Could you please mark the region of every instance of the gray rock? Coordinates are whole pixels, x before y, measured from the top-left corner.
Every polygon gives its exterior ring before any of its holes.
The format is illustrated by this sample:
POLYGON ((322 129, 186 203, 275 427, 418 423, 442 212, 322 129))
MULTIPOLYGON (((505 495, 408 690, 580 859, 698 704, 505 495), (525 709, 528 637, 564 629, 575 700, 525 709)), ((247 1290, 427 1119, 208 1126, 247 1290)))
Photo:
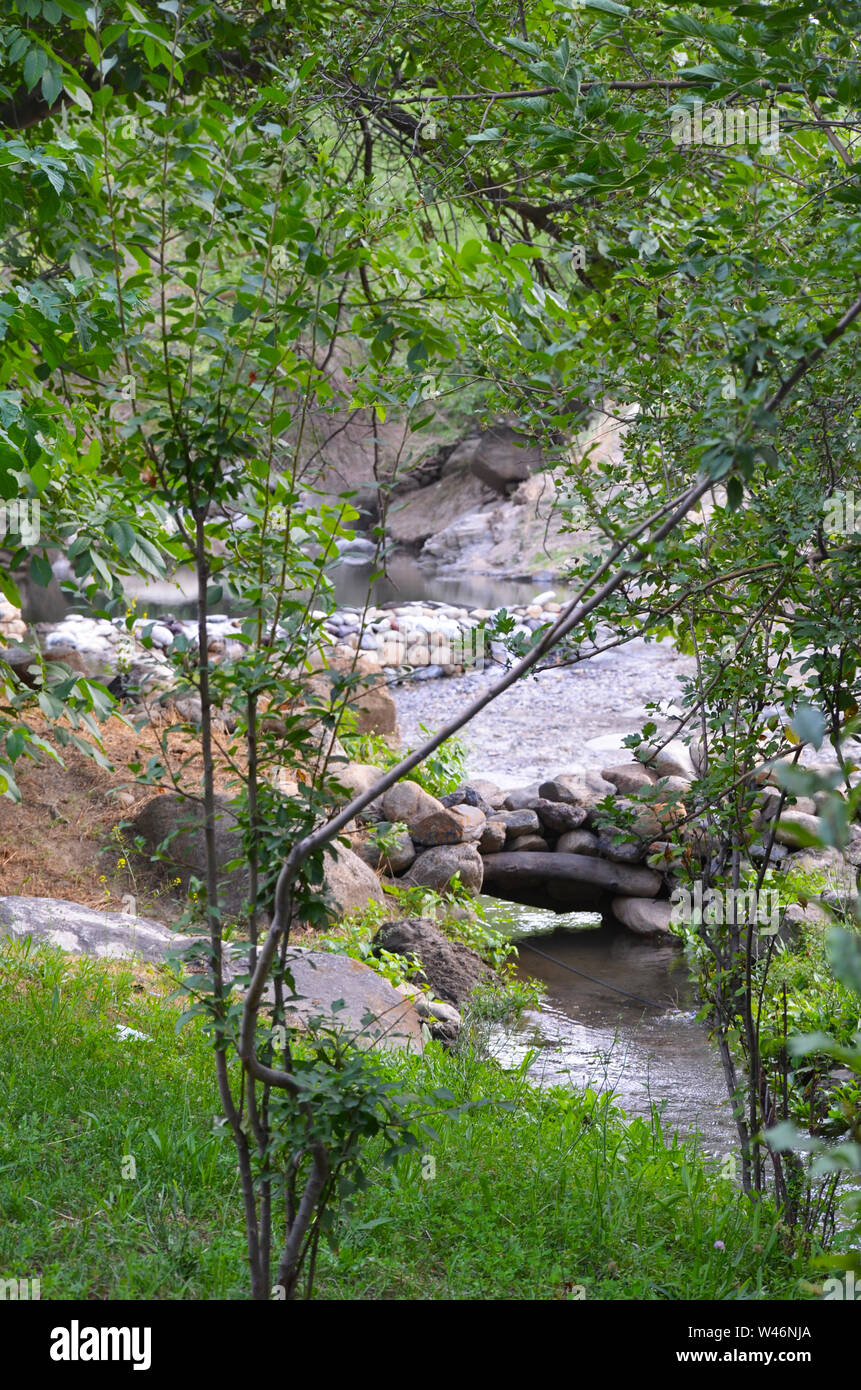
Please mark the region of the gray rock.
POLYGON ((397 783, 383 794, 378 803, 380 817, 391 823, 403 822, 412 833, 415 825, 424 818, 440 813, 444 813, 446 809, 439 800, 428 793, 415 782, 404 780, 397 783))
POLYGON ((547 841, 541 834, 527 833, 515 836, 510 840, 508 847, 513 853, 536 852, 547 852, 550 848, 547 841))
POLYGON ((547 829, 557 833, 564 833, 578 829, 582 826, 587 814, 585 807, 562 802, 539 798, 534 804, 534 809, 543 826, 547 829))
POLYGON ((507 834, 511 837, 527 833, 539 834, 541 828, 541 824, 536 812, 530 809, 504 811, 499 813, 495 818, 505 825, 507 834))
POLYGON ((620 864, 636 864, 642 862, 648 851, 647 846, 640 841, 615 843, 612 832, 599 832, 598 837, 599 853, 610 861, 620 864))
MULTIPOLYGON (((206 881, 206 854, 203 809, 200 803, 175 794, 164 794, 151 799, 132 819, 128 837, 132 842, 140 837, 155 869, 171 878, 180 877, 183 891, 187 892, 191 877, 206 881), (152 857, 160 853, 163 857, 157 860, 152 857)), ((245 861, 228 871, 227 864, 243 857, 242 842, 235 813, 226 798, 218 796, 216 802, 215 841, 222 910, 229 916, 236 917, 244 911, 249 891, 249 873, 245 861)))
POLYGON ((419 855, 402 881, 417 886, 426 886, 438 892, 445 892, 455 875, 459 873, 461 882, 468 892, 476 894, 481 891, 484 875, 483 862, 477 849, 472 844, 457 844, 429 848, 419 855))
POLYGON ((636 793, 641 787, 653 785, 657 782, 657 776, 652 770, 637 762, 631 762, 612 766, 602 769, 601 777, 615 786, 616 790, 625 795, 636 793))
MULTIPOLYGON (((298 997, 287 1000, 285 1014, 287 1024, 307 1029, 312 1025, 345 1033, 356 1046, 421 1051, 423 1044, 421 1019, 413 1003, 383 977, 364 964, 344 954, 290 946, 288 953, 289 967, 298 997)), ((247 971, 246 959, 241 952, 232 952, 228 974, 233 976, 247 971)))
POLYGON ((482 434, 472 453, 470 468, 475 477, 501 494, 506 495, 543 466, 542 450, 525 434, 507 425, 495 425, 482 434))
POLYGON ((469 785, 478 795, 482 802, 494 810, 502 809, 506 794, 493 782, 485 779, 471 778, 469 785))
POLYGON ((354 840, 352 849, 373 870, 381 869, 394 876, 404 873, 416 859, 416 849, 408 832, 403 831, 383 850, 374 834, 354 840))
POLYGON ((517 788, 510 791, 503 798, 503 809, 510 811, 516 811, 530 809, 534 801, 539 797, 538 784, 523 788, 517 788))
POLYGON ((427 919, 415 918, 384 923, 374 937, 373 945, 376 953, 383 949, 402 956, 416 955, 421 962, 424 977, 430 990, 449 1005, 461 1006, 478 983, 494 979, 492 969, 470 948, 445 936, 436 924, 427 919))
MULTIPOLYGON (((588 890, 583 896, 591 901, 597 892, 625 896, 655 897, 663 884, 661 876, 650 869, 613 863, 591 856, 558 852, 517 854, 506 851, 500 854, 489 856, 485 862, 485 878, 493 893, 519 882, 533 883, 548 891, 555 887, 562 890, 581 888, 588 890)), ((559 896, 564 900, 568 895, 563 891, 559 896)))
POLYGON ((585 829, 578 829, 561 834, 555 846, 556 852, 592 855, 599 855, 599 843, 597 835, 585 829))
POLYGON ((21 939, 30 936, 37 942, 52 945, 70 953, 114 959, 137 958, 152 962, 164 960, 169 950, 190 940, 152 920, 130 914, 90 909, 69 901, 50 898, 0 896, 0 935, 21 939))
POLYGON ((653 760, 655 768, 659 776, 677 776, 687 781, 695 780, 697 773, 689 749, 680 739, 674 739, 656 753, 653 760))
POLYGON ((410 677, 411 680, 425 680, 441 678, 445 676, 444 668, 438 664, 430 664, 419 667, 411 672, 410 677))
POLYGON ((613 898, 611 907, 613 915, 630 930, 640 935, 670 935, 670 921, 672 906, 670 902, 651 900, 638 897, 619 896, 613 898))
MULTIPOLYGON (((290 951, 290 967, 300 999, 294 1001, 287 1014, 288 1021, 304 1027, 313 1016, 322 1015, 327 1026, 346 1030, 359 1045, 422 1049, 421 1019, 413 1005, 369 967, 344 955, 293 947, 290 951), (342 999, 347 1007, 333 1012, 332 1004, 342 999)), ((5 897, 0 898, 0 937, 31 938, 37 942, 52 945, 70 953, 110 959, 141 959, 154 963, 164 961, 168 955, 204 941, 202 937, 184 936, 148 919, 122 913, 95 911, 67 901, 54 899, 5 897)), ((225 977, 231 979, 248 971, 244 953, 227 947, 225 977)))
POLYGON ((578 774, 572 774, 560 773, 539 785, 539 796, 549 801, 579 806, 584 805, 588 800, 588 791, 584 779, 578 774))
MULTIPOLYGON (((334 764, 331 770, 332 777, 345 788, 350 795, 339 799, 344 802, 351 800, 372 788, 381 775, 381 769, 373 765, 368 765, 357 763, 349 763, 344 766, 340 764, 334 764)), ((361 814, 367 815, 370 808, 361 814)))
POLYGON ((336 857, 327 852, 324 862, 324 888, 331 905, 330 909, 335 920, 339 920, 352 911, 365 909, 370 901, 385 903, 385 897, 380 883, 372 869, 353 851, 339 844, 336 857))
POLYGON ((809 836, 821 836, 823 825, 817 816, 793 809, 784 809, 775 827, 774 834, 776 841, 791 848, 802 848, 809 844, 809 836))
POLYGON ((480 854, 488 854, 500 852, 505 846, 506 838, 506 828, 503 822, 493 817, 487 821, 478 844, 480 854))

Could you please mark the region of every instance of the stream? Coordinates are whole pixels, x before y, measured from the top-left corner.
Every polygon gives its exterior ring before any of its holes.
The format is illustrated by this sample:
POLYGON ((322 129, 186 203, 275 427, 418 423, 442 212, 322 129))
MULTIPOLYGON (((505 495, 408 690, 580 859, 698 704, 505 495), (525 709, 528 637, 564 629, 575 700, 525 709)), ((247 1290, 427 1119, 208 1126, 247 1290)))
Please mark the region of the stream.
MULTIPOLYGON (((528 1074, 538 1084, 563 1084, 611 1091, 626 1114, 648 1116, 654 1103, 662 1107, 665 1126, 687 1137, 699 1132, 708 1151, 722 1155, 738 1144, 718 1056, 696 1014, 696 998, 683 956, 673 945, 657 945, 586 913, 557 914, 485 898, 489 916, 519 941, 521 977, 538 979, 547 990, 539 1009, 525 1012, 515 1029, 495 1031, 493 1052, 505 1066, 519 1066, 529 1052, 528 1074)), ((597 767, 622 755, 622 738, 641 726, 652 700, 673 698, 689 665, 669 644, 637 640, 570 670, 550 670, 517 685, 475 719, 464 732, 467 776, 488 776, 507 789, 579 764, 597 767)), ((470 607, 525 604, 553 584, 546 575, 530 579, 435 574, 407 555, 392 557, 387 574, 372 581, 373 603, 434 599, 470 607)), ((436 729, 499 674, 491 669, 457 678, 408 683, 393 688, 405 743, 420 741, 422 724, 436 729)), ((171 581, 127 586, 150 616, 195 616, 193 575, 181 570, 171 581)), ((365 602, 371 573, 366 555, 343 556, 332 572, 337 602, 358 607, 365 602)), ((69 608, 56 587, 56 597, 45 596, 52 610, 38 616, 57 622, 69 608)))
POLYGON ((717 1050, 708 1039, 706 1025, 696 1020, 697 999, 684 957, 675 945, 655 945, 588 913, 558 914, 483 898, 490 919, 516 939, 519 950, 518 975, 539 980, 547 990, 539 1010, 527 1010, 513 1029, 496 1028, 492 1043, 493 1056, 505 1067, 516 1067, 532 1051, 527 1073, 536 1084, 586 1087, 611 1092, 627 1115, 649 1117, 653 1104, 661 1108, 664 1127, 689 1138, 699 1131, 705 1150, 720 1157, 738 1145, 717 1050))

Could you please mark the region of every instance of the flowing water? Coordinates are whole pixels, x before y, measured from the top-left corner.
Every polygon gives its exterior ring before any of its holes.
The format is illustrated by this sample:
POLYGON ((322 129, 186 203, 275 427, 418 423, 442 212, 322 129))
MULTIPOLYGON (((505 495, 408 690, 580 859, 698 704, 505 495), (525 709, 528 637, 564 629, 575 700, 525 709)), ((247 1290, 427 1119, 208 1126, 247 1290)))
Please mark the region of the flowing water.
MULTIPOLYGON (((484 900, 520 941, 520 975, 541 980, 547 991, 539 1010, 527 1011, 516 1028, 495 1038, 495 1051, 505 1065, 518 1066, 528 1052, 533 1054, 528 1073, 537 1083, 588 1086, 611 1091, 627 1114, 648 1116, 652 1105, 662 1106, 665 1125, 687 1136, 699 1131, 708 1150, 722 1155, 737 1144, 717 1053, 696 1017, 696 1000, 684 960, 673 945, 656 945, 589 914, 562 914, 484 900)), ((394 557, 387 575, 372 581, 372 602, 432 599, 468 607, 493 607, 527 602, 549 585, 547 578, 506 580, 466 574, 447 578, 421 567, 411 556, 394 557)), ((538 714, 535 689, 529 688, 531 721, 541 735, 538 748, 523 737, 511 712, 496 709, 492 738, 503 761, 514 757, 517 744, 527 744, 530 776, 539 775, 542 747, 548 740, 558 761, 565 718, 558 708, 547 721, 538 714)), ((136 597, 150 616, 194 617, 194 575, 183 570, 167 583, 143 582, 136 597)), ((371 571, 365 555, 344 556, 332 573, 338 603, 360 607, 366 600, 371 571)), ((586 691, 586 706, 604 735, 618 729, 618 715, 606 690, 586 691)), ((666 681, 651 649, 629 654, 651 694, 666 681)), ((68 607, 56 584, 47 599, 58 611, 37 615, 44 620, 59 620, 68 607)), ((582 710, 575 721, 578 753, 591 728, 582 710)), ((618 671, 610 674, 614 690, 621 685, 618 671)))
MULTIPOLYGON (((527 1071, 537 1084, 587 1086, 612 1093, 628 1115, 649 1116, 653 1104, 661 1108, 665 1128, 688 1137, 700 1132, 706 1150, 721 1156, 738 1146, 716 1047, 708 1039, 706 1026, 696 1020, 697 1000, 684 958, 676 946, 646 941, 591 914, 563 914, 506 904, 503 912, 514 919, 510 929, 519 942, 519 976, 541 980, 547 992, 539 1010, 525 1012, 518 1025, 496 1035, 494 1053, 504 1066, 518 1066, 528 1052, 535 1052, 527 1071)), ((500 906, 485 898, 491 917, 500 906)))

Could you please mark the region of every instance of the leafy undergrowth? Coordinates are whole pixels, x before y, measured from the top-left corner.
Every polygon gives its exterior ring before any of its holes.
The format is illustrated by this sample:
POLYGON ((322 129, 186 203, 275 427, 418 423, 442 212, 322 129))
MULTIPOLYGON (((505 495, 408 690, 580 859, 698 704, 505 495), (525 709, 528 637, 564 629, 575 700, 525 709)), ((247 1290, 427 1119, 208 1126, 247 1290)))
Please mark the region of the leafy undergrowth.
MULTIPOLYGON (((798 1298, 806 1268, 768 1204, 753 1208, 690 1149, 667 1144, 655 1127, 639 1120, 626 1125, 605 1101, 589 1094, 534 1090, 521 1074, 506 1075, 468 1050, 452 1057, 432 1045, 422 1060, 389 1055, 380 1064, 411 1091, 451 1090, 457 1102, 483 1103, 434 1120, 439 1139, 387 1169, 370 1153, 370 1182, 336 1230, 337 1249, 321 1251, 317 1297, 353 1299, 552 1299, 579 1296, 616 1299, 798 1298)), ((0 1180, 0 1277, 40 1277, 42 1298, 215 1299, 247 1296, 241 1213, 230 1138, 214 1122, 219 1112, 210 1047, 195 1020, 176 1033, 178 1011, 167 975, 145 967, 70 958, 57 951, 6 944, 0 951, 0 1180), (145 1038, 121 1037, 118 1025, 138 1030, 145 1038)))

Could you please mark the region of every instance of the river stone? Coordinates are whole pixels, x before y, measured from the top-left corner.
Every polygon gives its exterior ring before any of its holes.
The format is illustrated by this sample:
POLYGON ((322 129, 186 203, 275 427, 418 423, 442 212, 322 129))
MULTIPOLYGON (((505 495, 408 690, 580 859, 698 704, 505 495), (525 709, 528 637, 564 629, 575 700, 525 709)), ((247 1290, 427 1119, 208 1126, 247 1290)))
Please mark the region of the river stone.
POLYGON ((493 814, 494 808, 482 798, 476 789, 470 785, 466 785, 453 792, 439 798, 442 804, 448 808, 459 807, 467 807, 479 810, 487 817, 493 814))
POLYGON ((549 850, 549 846, 545 838, 539 834, 527 833, 512 838, 508 847, 513 852, 545 852, 549 850))
POLYGON ((487 854, 500 852, 505 846, 506 838, 506 828, 503 822, 494 817, 487 821, 478 844, 480 854, 487 854))
POLYGON ((662 776, 659 780, 660 790, 669 794, 675 794, 674 799, 684 798, 690 791, 690 784, 686 779, 676 776, 662 776))
POLYGON ((418 990, 414 985, 403 984, 397 987, 398 991, 411 1001, 423 1022, 429 1027, 432 1039, 440 1042, 448 1048, 454 1047, 462 1027, 462 1018, 460 1012, 455 1007, 418 990))
POLYGON ((413 819, 409 826, 412 837, 416 844, 428 847, 461 843, 465 837, 464 832, 465 826, 462 818, 459 814, 460 808, 441 808, 425 816, 413 819))
POLYGON ((70 953, 114 959, 138 957, 151 962, 163 960, 171 947, 187 943, 189 939, 152 920, 131 914, 91 909, 69 901, 50 898, 0 896, 0 937, 9 936, 19 939, 31 936, 35 941, 55 946, 70 953))
POLYGON ((635 793, 642 787, 654 785, 657 780, 656 774, 642 764, 637 762, 613 765, 602 769, 601 776, 607 781, 613 784, 617 791, 624 795, 635 793))
POLYGON ((659 776, 677 776, 687 781, 695 780, 697 773, 689 749, 680 739, 673 739, 655 754, 653 761, 659 776))
POLYGON ((539 798, 534 804, 534 809, 544 827, 557 833, 563 833, 578 829, 582 826, 587 814, 585 807, 539 798))
POLYGON ((548 801, 580 806, 584 805, 588 798, 588 791, 583 777, 578 774, 572 774, 560 773, 539 785, 539 797, 548 801))
MULTIPOLYGON (((336 1028, 362 1048, 377 1046, 386 1050, 398 1048, 419 1052, 423 1046, 421 1019, 413 1003, 383 977, 364 964, 344 954, 290 946, 287 959, 299 999, 287 999, 285 1012, 287 1024, 305 1028, 318 1017, 326 1029, 336 1028)), ((233 972, 248 970, 244 960, 234 960, 233 972)))
POLYGON ((478 795, 481 800, 493 810, 498 810, 502 808, 506 795, 494 782, 485 779, 471 778, 469 785, 478 795))
POLYGON ((482 810, 477 807, 469 805, 460 805, 450 809, 450 813, 460 822, 461 830, 460 840, 465 841, 479 840, 483 832, 487 820, 482 810))
POLYGON ((791 848, 803 848, 808 844, 811 836, 821 837, 823 827, 823 823, 817 816, 793 809, 784 809, 775 827, 774 834, 776 841, 791 848))
POLYGON ((372 835, 355 838, 352 847, 354 852, 373 870, 381 869, 394 876, 400 875, 407 870, 416 858, 416 849, 408 832, 402 830, 384 850, 380 846, 376 837, 372 835))
POLYGON ((392 823, 403 822, 412 835, 419 822, 437 815, 446 816, 447 810, 439 801, 416 783, 411 781, 400 781, 384 793, 378 802, 380 817, 392 823))
POLYGON ((493 892, 519 880, 536 881, 541 885, 581 885, 617 895, 651 897, 656 896, 662 884, 662 876, 650 869, 614 863, 591 856, 558 852, 517 854, 507 851, 489 857, 485 862, 485 877, 493 892))
POLYGON ((342 845, 337 845, 337 859, 327 851, 324 862, 324 876, 323 885, 330 903, 330 912, 335 920, 340 920, 351 911, 367 909, 369 901, 384 903, 385 899, 382 887, 374 872, 357 854, 342 845))
MULTIPOLYGON (((350 796, 338 798, 345 802, 351 800, 372 788, 382 775, 380 767, 352 762, 342 766, 337 764, 332 767, 331 772, 333 779, 346 789, 350 796)), ((360 815, 367 817, 370 808, 366 808, 360 815)))
POLYGON ((591 855, 599 855, 599 843, 597 835, 585 829, 576 829, 560 835, 555 847, 557 853, 569 853, 591 855))
MULTIPOLYGON (((183 891, 187 893, 191 877, 206 881, 206 850, 202 804, 177 794, 163 794, 149 800, 132 820, 127 835, 130 842, 142 837, 145 852, 150 855, 153 868, 161 876, 180 877, 183 891), (163 844, 163 859, 152 860, 163 844)), ((230 871, 226 867, 231 861, 243 858, 242 841, 235 812, 226 798, 217 795, 215 799, 215 844, 222 910, 230 917, 241 915, 249 893, 249 871, 245 862, 230 871)))
POLYGON ((602 830, 598 832, 598 843, 599 853, 611 862, 619 864, 636 864, 643 861, 647 852, 647 846, 640 841, 626 841, 614 843, 615 836, 613 831, 602 830))
POLYGON ((614 917, 630 930, 640 935, 670 935, 670 919, 673 905, 667 901, 657 901, 638 897, 618 896, 613 898, 611 908, 614 917))
POLYGON ((441 893, 448 889, 454 876, 459 873, 461 883, 468 892, 476 894, 481 891, 484 874, 483 862, 476 848, 470 844, 456 844, 434 847, 421 852, 401 882, 415 886, 425 886, 441 893))
POLYGON ((526 833, 539 834, 541 827, 537 813, 530 809, 517 810, 500 812, 496 818, 506 827, 507 834, 511 837, 526 833))
POLYGON ((523 788, 515 788, 505 794, 502 805, 505 811, 517 811, 530 809, 539 796, 538 784, 534 783, 530 786, 523 788))
POLYGON ((377 932, 372 944, 376 955, 382 950, 404 956, 415 955, 421 960, 424 978, 431 992, 450 1005, 460 1007, 478 983, 494 979, 492 970, 474 950, 445 936, 436 924, 424 917, 384 922, 377 932))

